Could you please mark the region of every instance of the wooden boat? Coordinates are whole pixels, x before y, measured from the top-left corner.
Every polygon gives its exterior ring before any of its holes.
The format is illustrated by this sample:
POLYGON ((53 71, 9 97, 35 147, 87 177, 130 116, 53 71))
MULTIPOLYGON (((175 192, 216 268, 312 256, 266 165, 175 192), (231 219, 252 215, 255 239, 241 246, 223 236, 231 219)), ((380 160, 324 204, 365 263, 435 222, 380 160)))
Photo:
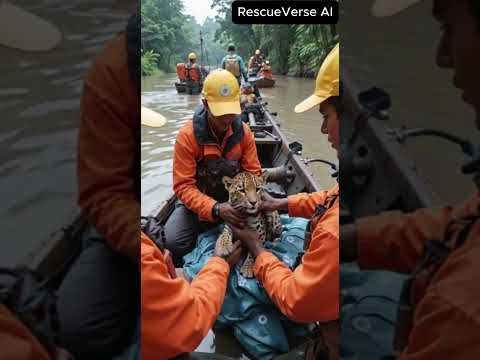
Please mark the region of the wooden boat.
MULTIPOLYGON (((274 197, 284 197, 301 192, 310 192, 319 191, 321 187, 317 183, 311 174, 306 163, 301 157, 302 145, 296 142, 290 143, 281 131, 275 114, 268 110, 265 104, 259 104, 265 112, 262 119, 254 117, 253 113, 248 113, 249 125, 254 133, 259 159, 263 168, 269 171, 269 181, 266 187, 268 192, 274 197)), ((81 250, 82 240, 88 233, 89 227, 86 220, 77 209, 65 218, 64 225, 41 244, 40 248, 33 252, 25 262, 32 268, 49 277, 53 277, 56 284, 60 284, 63 278, 81 250)), ((159 210, 153 214, 161 224, 165 224, 174 209, 176 198, 173 194, 161 206, 159 210)), ((231 334, 222 333, 220 336, 234 342, 231 334)))
MULTIPOLYGON (((316 181, 311 174, 306 161, 301 158, 302 145, 297 142, 290 143, 280 129, 280 125, 277 122, 276 114, 268 110, 263 103, 261 106, 264 111, 263 119, 259 119, 252 113, 248 113, 249 123, 250 127, 254 133, 258 156, 263 169, 268 169, 269 176, 266 188, 269 193, 275 197, 283 197, 302 192, 313 192, 318 191, 322 188, 316 181)), ((160 207, 159 210, 152 214, 159 222, 160 224, 164 225, 173 212, 177 198, 173 193, 160 207)), ((228 341, 234 347, 238 347, 237 343, 234 339, 232 334, 222 331, 218 333, 214 331, 216 336, 228 341)), ((291 345, 297 343, 300 339, 290 339, 291 345)), ((242 348, 236 348, 235 353, 241 352, 242 348)))
POLYGON ((203 84, 200 82, 178 81, 176 82, 175 83, 175 87, 178 93, 184 93, 192 95, 196 95, 200 94, 203 84))
POLYGON ((179 81, 175 82, 175 87, 178 93, 185 93, 186 91, 186 82, 182 81, 179 81))
MULTIPOLYGON (((269 175, 266 187, 267 191, 274 197, 283 197, 302 192, 312 192, 319 191, 321 187, 316 182, 307 166, 301 156, 302 145, 297 142, 289 143, 287 139, 280 129, 280 125, 276 122, 276 114, 271 112, 263 105, 264 111, 264 119, 255 118, 253 113, 248 114, 250 127, 254 133, 258 156, 263 169, 267 169, 269 175)), ((173 193, 166 202, 162 205, 157 213, 151 214, 162 224, 164 225, 173 211, 176 197, 173 193)))
POLYGON ((273 87, 275 84, 275 79, 269 77, 259 76, 257 77, 251 77, 247 80, 251 83, 256 84, 258 88, 266 88, 273 87))

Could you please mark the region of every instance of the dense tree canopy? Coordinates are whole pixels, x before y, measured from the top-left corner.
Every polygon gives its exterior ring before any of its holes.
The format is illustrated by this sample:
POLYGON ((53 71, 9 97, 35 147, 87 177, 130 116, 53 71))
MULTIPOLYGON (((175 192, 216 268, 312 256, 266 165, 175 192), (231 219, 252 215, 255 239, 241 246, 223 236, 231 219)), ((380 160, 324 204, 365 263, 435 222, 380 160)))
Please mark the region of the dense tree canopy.
POLYGON ((225 53, 227 43, 234 43, 239 54, 247 61, 256 49, 260 49, 272 63, 274 72, 299 76, 313 76, 326 55, 338 40, 335 26, 314 24, 310 25, 241 25, 233 24, 231 20, 231 4, 233 0, 213 0, 212 7, 216 9, 218 13, 215 19, 207 18, 202 26, 191 16, 185 15, 182 0, 142 0, 142 71, 145 75, 153 73, 157 69, 169 72, 174 71, 176 63, 186 61, 187 54, 192 51, 196 52, 200 62, 218 66, 225 53), (200 32, 202 33, 203 47, 200 46, 200 32))

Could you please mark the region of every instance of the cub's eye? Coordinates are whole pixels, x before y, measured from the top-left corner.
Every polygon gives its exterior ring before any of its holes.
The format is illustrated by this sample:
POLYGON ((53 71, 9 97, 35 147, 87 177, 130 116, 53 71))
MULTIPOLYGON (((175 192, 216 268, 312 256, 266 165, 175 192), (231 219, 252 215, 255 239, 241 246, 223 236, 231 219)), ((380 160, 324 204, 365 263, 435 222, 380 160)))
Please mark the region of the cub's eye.
POLYGON ((242 194, 245 194, 245 189, 240 188, 239 190, 238 188, 238 192, 242 194))

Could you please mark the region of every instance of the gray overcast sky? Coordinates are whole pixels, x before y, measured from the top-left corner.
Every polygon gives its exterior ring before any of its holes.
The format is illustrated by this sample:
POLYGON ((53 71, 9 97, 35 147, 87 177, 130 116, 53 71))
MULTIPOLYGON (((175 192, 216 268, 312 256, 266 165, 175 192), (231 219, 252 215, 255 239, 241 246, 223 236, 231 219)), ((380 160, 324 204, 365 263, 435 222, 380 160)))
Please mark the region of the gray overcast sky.
POLYGON ((185 8, 186 13, 195 17, 198 23, 203 24, 204 20, 208 17, 213 17, 216 15, 216 11, 211 9, 212 0, 183 0, 185 8))

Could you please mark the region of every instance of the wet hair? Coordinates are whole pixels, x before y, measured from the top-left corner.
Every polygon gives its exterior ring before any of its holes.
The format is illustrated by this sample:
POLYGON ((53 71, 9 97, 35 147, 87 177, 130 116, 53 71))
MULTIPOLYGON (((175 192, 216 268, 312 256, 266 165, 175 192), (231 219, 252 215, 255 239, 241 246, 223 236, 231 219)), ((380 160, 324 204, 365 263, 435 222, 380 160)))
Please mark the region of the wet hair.
POLYGON ((126 36, 128 64, 128 68, 131 79, 139 92, 140 89, 141 67, 140 61, 141 41, 141 23, 140 8, 138 4, 137 4, 134 12, 129 19, 125 32, 126 36))
POLYGON ((235 46, 233 45, 229 45, 227 49, 227 51, 235 51, 235 46))
POLYGON ((340 86, 339 91, 340 95, 338 96, 332 96, 326 99, 324 102, 325 103, 333 106, 339 117, 343 114, 344 108, 342 96, 342 83, 340 80, 340 86))

